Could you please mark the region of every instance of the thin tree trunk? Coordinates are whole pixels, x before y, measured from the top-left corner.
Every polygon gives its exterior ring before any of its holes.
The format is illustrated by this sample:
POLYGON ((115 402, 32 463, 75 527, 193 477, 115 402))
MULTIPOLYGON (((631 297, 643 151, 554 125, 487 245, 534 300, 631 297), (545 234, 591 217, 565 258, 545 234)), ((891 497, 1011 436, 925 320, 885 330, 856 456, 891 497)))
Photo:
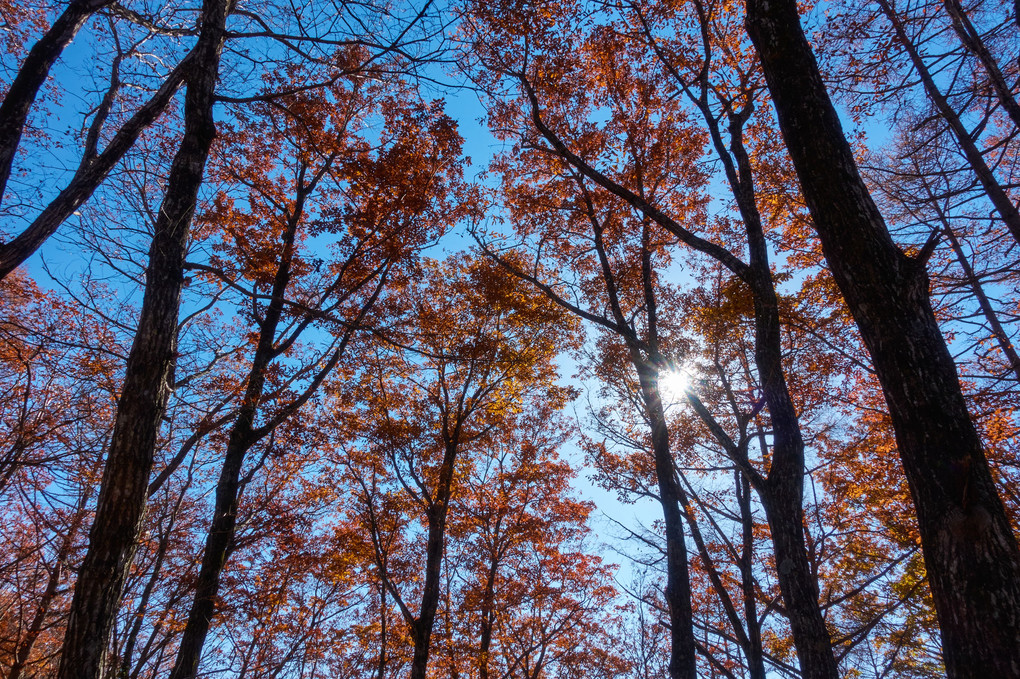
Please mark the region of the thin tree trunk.
POLYGON ((300 219, 300 207, 288 219, 283 239, 283 249, 274 281, 270 300, 259 328, 259 336, 237 418, 230 432, 216 492, 212 519, 208 532, 201 566, 195 584, 196 589, 170 679, 183 679, 196 676, 203 648, 215 612, 220 578, 235 537, 238 504, 242 466, 247 453, 259 438, 255 428, 255 420, 263 393, 267 370, 275 355, 276 334, 285 303, 285 294, 290 280, 296 232, 300 219))
POLYGON ((381 568, 379 589, 380 607, 380 633, 379 652, 376 675, 377 679, 385 679, 387 663, 387 624, 388 620, 387 611, 385 578, 382 574, 386 569, 385 562, 381 568))
MULTIPOLYGON (((732 628, 735 640, 748 659, 748 674, 751 679, 766 679, 759 634, 756 648, 750 635, 752 627, 757 628, 757 618, 753 617, 746 620, 747 630, 721 578, 718 570, 701 533, 690 503, 684 505, 683 510, 692 537, 707 574, 732 628)), ((690 484, 683 479, 688 492, 693 495, 690 484)), ((746 611, 746 598, 744 602, 746 611)))
POLYGON ((454 469, 458 453, 457 433, 451 436, 444 432, 446 439, 444 457, 434 498, 427 509, 428 529, 426 548, 426 570, 419 614, 412 624, 413 646, 413 656, 409 679, 426 679, 432 631, 441 593, 441 572, 445 541, 448 510, 451 498, 454 469))
POLYGON ((907 54, 919 77, 929 98, 952 131, 960 147, 984 191, 1015 240, 1020 243, 1020 213, 992 172, 970 133, 966 130, 959 116, 939 89, 921 56, 907 34, 902 22, 886 0, 876 0, 892 26, 899 42, 907 54))
POLYGON ((833 275, 859 327, 885 394, 915 506, 929 580, 941 628, 946 669, 951 678, 1020 677, 1020 552, 993 482, 979 437, 969 417, 954 364, 931 308, 925 264, 931 242, 916 260, 905 256, 895 245, 862 180, 802 29, 795 0, 747 0, 747 29, 758 50, 782 131, 833 275))
POLYGON ((953 27, 964 47, 980 61, 991 83, 999 102, 1017 128, 1020 128, 1020 106, 994 58, 962 6, 959 0, 943 0, 943 5, 951 18, 953 27))
POLYGON ((39 636, 53 601, 57 594, 64 563, 68 555, 69 549, 69 541, 65 540, 62 544, 50 572, 45 589, 38 601, 35 614, 24 637, 18 645, 15 652, 15 658, 7 674, 7 679, 19 679, 22 673, 28 664, 33 647, 39 636))
POLYGON ((647 343, 637 342, 637 334, 625 319, 616 280, 612 272, 603 239, 603 226, 596 221, 590 199, 586 197, 594 229, 595 244, 613 314, 627 344, 632 365, 638 376, 643 407, 650 428, 653 459, 665 527, 667 581, 664 593, 670 617, 670 654, 669 671, 671 679, 695 679, 697 675, 696 645, 693 626, 693 613, 688 556, 683 528, 684 510, 688 505, 688 498, 679 483, 671 450, 668 429, 658 381, 660 369, 667 365, 659 348, 657 306, 651 255, 651 229, 648 220, 642 222, 641 278, 647 324, 647 343))
POLYGON ((751 164, 744 149, 739 126, 731 126, 731 148, 736 158, 738 172, 733 190, 741 212, 748 238, 749 262, 755 319, 755 362, 773 428, 773 456, 768 474, 759 492, 769 523, 774 546, 777 575, 804 677, 814 679, 836 679, 840 676, 832 647, 832 641, 820 609, 818 588, 807 554, 804 531, 803 490, 804 468, 804 444, 795 407, 786 381, 782 358, 781 326, 778 297, 769 264, 767 245, 756 201, 751 164))
MULTIPOLYGON (((757 207, 753 169, 743 141, 743 127, 751 111, 750 106, 729 116, 729 145, 725 144, 718 124, 707 102, 708 83, 703 80, 698 104, 703 114, 745 227, 750 261, 742 278, 751 290, 755 323, 755 364, 773 428, 773 456, 767 476, 754 478, 769 523, 777 567, 777 574, 803 676, 810 679, 838 679, 839 673, 830 636, 821 611, 817 584, 806 551, 803 504, 804 444, 795 407, 785 377, 778 298, 771 272, 765 235, 760 212, 757 207)), ((746 464, 746 450, 738 454, 746 464)))
POLYGON ((478 675, 480 679, 489 679, 489 661, 494 621, 494 595, 496 576, 498 565, 496 554, 493 554, 493 560, 488 571, 480 609, 479 656, 478 675))
MULTIPOLYGON (((291 276, 296 234, 304 215, 304 205, 329 166, 328 162, 306 183, 304 165, 298 172, 296 201, 287 219, 283 237, 283 246, 264 318, 259 325, 259 335, 237 417, 231 429, 217 486, 212 519, 196 584, 196 590, 170 679, 183 679, 196 676, 203 648, 216 610, 220 578, 234 543, 243 462, 251 447, 296 413, 316 391, 340 360, 353 333, 378 298, 387 278, 385 271, 378 271, 379 281, 374 291, 362 307, 356 320, 346 329, 333 353, 326 358, 302 393, 281 408, 264 424, 256 428, 255 424, 269 366, 285 346, 293 342, 308 324, 299 324, 287 339, 277 342, 277 332, 286 302, 286 294, 291 276)), ((365 283, 374 276, 369 276, 360 282, 365 283)))
MULTIPOLYGON (((138 669, 132 672, 132 658, 138 638, 146 621, 146 615, 152 595, 163 576, 162 568, 168 553, 171 539, 175 534, 176 522, 188 490, 191 485, 191 476, 189 472, 188 481, 180 491, 165 526, 161 522, 159 537, 156 547, 156 556, 151 567, 151 571, 135 607, 134 621, 128 633, 121 656, 119 678, 125 679, 137 674, 138 669)), ((151 483, 149 489, 150 497, 153 491, 151 483)))
POLYGON ((27 118, 34 102, 53 65, 89 17, 100 8, 110 4, 113 0, 72 0, 53 24, 31 49, 11 85, 0 107, 0 206, 11 171, 14 157, 18 148, 27 118))
MULTIPOLYGON (((726 249, 696 236, 635 193, 614 182, 571 152, 542 119, 536 93, 529 83, 521 81, 532 106, 532 118, 537 129, 563 158, 586 176, 627 202, 691 247, 716 259, 748 284, 753 293, 756 325, 756 362, 769 410, 776 428, 773 465, 768 478, 757 484, 759 492, 769 496, 768 501, 763 497, 777 551, 777 563, 785 565, 777 575, 791 619, 791 627, 805 676, 817 679, 836 679, 839 675, 829 636, 818 602, 817 591, 804 544, 802 497, 804 451, 799 425, 783 372, 778 300, 768 264, 767 247, 755 203, 749 163, 740 140, 741 120, 731 128, 733 150, 742 176, 738 176, 716 126, 713 136, 725 165, 747 230, 751 264, 745 265, 726 249)), ((686 667, 693 668, 693 629, 690 637, 691 661, 686 667)), ((653 309, 655 301, 646 295, 646 305, 653 309)), ((622 328, 627 323, 619 316, 616 323, 622 328)), ((676 653, 680 651, 678 639, 674 639, 676 653)), ((681 672, 679 659, 675 668, 681 672)))
POLYGON ((188 235, 209 151, 215 136, 213 104, 227 11, 227 0, 204 0, 196 66, 189 72, 185 109, 185 132, 170 171, 165 196, 154 227, 145 293, 135 338, 128 357, 124 385, 119 402, 88 549, 76 582, 57 679, 97 679, 103 675, 109 637, 118 609, 124 581, 134 555, 145 506, 157 435, 169 397, 175 357, 182 274, 188 235))
POLYGON ((213 518, 207 534, 202 563, 196 580, 194 597, 170 678, 179 679, 196 676, 202 652, 216 608, 220 577, 234 539, 241 470, 245 454, 252 444, 252 424, 241 419, 246 415, 244 407, 231 433, 216 490, 213 518))
POLYGON ((751 493, 750 482, 747 476, 738 470, 735 474, 736 478, 736 493, 740 512, 742 531, 742 549, 738 564, 741 576, 741 585, 745 622, 747 626, 748 644, 747 657, 751 678, 756 679, 766 677, 761 630, 757 615, 756 595, 752 568, 754 547, 753 532, 753 515, 751 509, 751 493))
POLYGON ((768 475, 759 487, 759 494, 768 519, 774 548, 778 579, 804 678, 816 679, 838 679, 839 673, 830 636, 821 612, 817 583, 806 550, 803 503, 804 445, 795 408, 786 382, 783 368, 778 299, 764 255, 765 242, 759 226, 760 243, 751 238, 751 266, 757 278, 754 297, 756 329, 755 361, 772 424, 773 436, 773 456, 768 475), (759 258, 753 253, 760 248, 759 258))
POLYGON ((685 493, 677 482, 663 407, 657 385, 658 374, 654 366, 643 360, 638 352, 632 348, 631 359, 638 373, 644 406, 651 430, 652 451, 664 522, 666 545, 666 565, 667 577, 665 596, 670 618, 670 654, 669 671, 671 679, 697 679, 697 669, 688 557, 684 535, 682 506, 687 504, 685 493))

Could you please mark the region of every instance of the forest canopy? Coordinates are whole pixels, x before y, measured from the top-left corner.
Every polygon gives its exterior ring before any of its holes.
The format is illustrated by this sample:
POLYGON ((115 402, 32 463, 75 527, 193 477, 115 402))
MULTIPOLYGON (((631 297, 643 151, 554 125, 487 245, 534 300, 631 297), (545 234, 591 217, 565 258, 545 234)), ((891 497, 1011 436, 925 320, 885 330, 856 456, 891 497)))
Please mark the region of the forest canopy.
POLYGON ((1020 266, 1020 5, 999 0, 871 0, 797 4, 796 0, 446 0, 251 2, 244 0, 3 0, 0 14, 0 675, 6 679, 295 678, 387 679, 1020 678, 1020 266))

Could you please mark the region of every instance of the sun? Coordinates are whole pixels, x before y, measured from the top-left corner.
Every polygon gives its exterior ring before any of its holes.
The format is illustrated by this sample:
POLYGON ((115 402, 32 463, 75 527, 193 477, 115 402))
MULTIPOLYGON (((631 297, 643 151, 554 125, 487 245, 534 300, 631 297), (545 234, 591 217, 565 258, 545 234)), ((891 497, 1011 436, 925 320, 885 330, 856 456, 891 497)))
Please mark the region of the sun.
POLYGON ((658 378, 658 389, 664 406, 668 406, 678 404, 685 400, 685 393, 690 386, 691 382, 689 373, 682 369, 674 369, 660 372, 658 378))

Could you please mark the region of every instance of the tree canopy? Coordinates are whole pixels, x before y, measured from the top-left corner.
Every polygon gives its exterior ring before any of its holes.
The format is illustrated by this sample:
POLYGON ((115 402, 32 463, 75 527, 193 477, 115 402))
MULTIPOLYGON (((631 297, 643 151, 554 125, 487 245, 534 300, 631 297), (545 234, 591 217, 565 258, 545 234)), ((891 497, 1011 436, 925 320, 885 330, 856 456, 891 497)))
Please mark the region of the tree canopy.
POLYGON ((162 677, 496 679, 1020 677, 1020 266, 1020 10, 1015 2, 722 0, 289 2, 84 0, 33 3, 0 1, 0 517, 0 676, 100 679, 162 677))

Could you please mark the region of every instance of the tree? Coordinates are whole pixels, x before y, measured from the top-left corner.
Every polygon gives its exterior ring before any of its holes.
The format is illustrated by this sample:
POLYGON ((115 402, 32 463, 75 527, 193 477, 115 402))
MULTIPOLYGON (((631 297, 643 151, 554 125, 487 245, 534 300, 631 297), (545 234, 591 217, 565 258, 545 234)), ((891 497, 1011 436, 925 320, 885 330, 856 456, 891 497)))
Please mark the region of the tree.
POLYGON ((895 0, 798 8, 791 0, 563 2, 270 4, 257 12, 225 0, 147 6, 73 2, 59 7, 1 3, 3 81, 17 84, 0 107, 0 205, 7 221, 0 259, 69 220, 31 267, 0 279, 0 674, 140 678, 163 676, 535 679, 562 677, 856 677, 1015 676, 1020 603, 1017 387, 1020 382, 1016 240, 1009 226, 1017 162, 1015 8, 1006 0, 895 0), (501 147, 476 183, 466 183, 460 124, 438 93, 439 59, 473 81, 501 147), (615 587, 575 467, 577 443, 592 481, 635 507, 634 520, 611 521, 615 552, 640 572, 631 588, 615 587), (576 427, 561 412, 581 392, 589 398, 576 427), (845 136, 825 88, 854 126, 845 136), (823 15, 809 45, 801 31, 823 15), (49 55, 25 57, 38 39, 49 55))
POLYGON ((967 410, 956 370, 931 309, 925 265, 936 240, 930 239, 915 256, 907 256, 895 245, 862 179, 803 32, 795 2, 747 2, 747 29, 758 50, 778 118, 832 273, 857 323, 882 384, 917 514, 926 566, 941 629, 947 670, 951 677, 1016 676, 1016 639, 1020 637, 1020 551, 997 493, 979 437, 967 410))
MULTIPOLYGON (((658 303, 653 297, 652 271, 643 271, 644 298, 632 313, 614 299, 625 277, 607 272, 608 262, 598 241, 629 209, 643 217, 629 228, 642 230, 642 249, 661 236, 648 235, 656 225, 695 252, 719 260, 751 291, 755 314, 755 361, 762 395, 734 417, 737 434, 732 437, 692 393, 691 403, 730 459, 750 477, 767 510, 780 569, 779 578, 803 669, 809 676, 836 677, 837 668, 805 547, 803 508, 804 443, 783 368, 779 303, 769 263, 766 228, 757 205, 756 170, 745 140, 745 127, 753 115, 757 88, 753 68, 739 60, 739 51, 726 38, 735 31, 724 8, 692 3, 690 20, 703 38, 702 53, 692 57, 687 43, 681 48, 658 38, 671 30, 653 24, 637 4, 628 5, 624 33, 637 35, 633 43, 622 38, 615 26, 596 27, 584 39, 590 65, 608 72, 603 82, 565 82, 565 78, 583 79, 582 70, 552 45, 543 53, 544 42, 531 33, 523 37, 518 51, 480 52, 486 70, 481 77, 488 89, 499 92, 501 76, 521 88, 518 101, 505 105, 497 127, 511 130, 531 128, 521 133, 524 147, 563 162, 582 192, 593 227, 594 250, 598 252, 611 316, 572 305, 575 313, 619 334, 627 343, 644 389, 681 361, 658 348, 658 303), (708 139, 722 163, 745 232, 732 251, 694 226, 703 218, 688 187, 676 189, 683 197, 668 196, 664 188, 677 174, 690 183, 701 180, 699 168, 693 167, 699 139, 678 104, 659 95, 656 89, 671 87, 689 99, 705 121, 708 139), (749 425, 767 405, 773 444, 767 473, 761 473, 748 461, 749 425), (618 213, 603 226, 593 211, 589 190, 619 204, 618 213), (583 118, 599 105, 612 111, 605 130, 583 118), (616 66, 624 59, 638 60, 634 49, 650 50, 652 65, 616 66), (639 313, 647 329, 626 328, 639 313), (614 135, 621 139, 619 150, 611 148, 614 135), (747 264, 738 254, 746 247, 747 264)), ((665 492, 672 474, 664 459, 659 471, 663 502, 687 504, 682 492, 665 492)), ((646 399, 651 427, 662 425, 656 439, 668 435, 663 415, 650 413, 661 399, 649 390, 646 399)), ((510 30, 498 26, 505 18, 497 15, 486 29, 510 42, 526 19, 513 22, 510 30)), ((558 288, 542 275, 519 271, 522 276, 556 296, 558 288)), ((565 228, 560 234, 544 233, 539 243, 571 238, 577 228, 565 228)), ((687 640, 687 672, 694 673, 693 639, 687 640)), ((645 250, 641 267, 649 268, 652 249, 645 250)), ((537 201, 541 205, 565 203, 559 197, 537 201)), ((768 149, 766 132, 753 141, 768 149)), ((671 629, 675 635, 684 627, 675 619, 671 629)), ((648 10, 651 15, 670 17, 671 12, 648 10)), ((670 601, 671 610, 683 605, 670 601)))
POLYGON ((451 669, 475 673, 479 679, 511 675, 528 662, 520 642, 527 637, 527 628, 545 624, 545 631, 538 644, 527 648, 533 658, 541 655, 544 668, 530 661, 532 674, 580 671, 589 664, 604 677, 619 671, 624 663, 612 648, 610 608, 615 591, 608 583, 609 570, 583 548, 590 537, 587 521, 593 505, 572 499, 570 483, 576 472, 564 460, 558 459, 557 448, 566 438, 555 409, 548 403, 530 403, 504 435, 487 442, 486 450, 473 457, 451 520, 451 542, 446 563, 456 587, 454 609, 445 613, 455 621, 447 641, 451 669), (546 606, 537 612, 528 608, 543 599, 546 606), (532 570, 538 563, 545 563, 543 573, 532 570))
POLYGON ((295 415, 311 399, 341 360, 349 360, 348 347, 363 328, 392 278, 402 279, 415 252, 457 219, 451 198, 459 180, 459 138, 451 121, 435 107, 401 104, 408 92, 397 89, 390 97, 352 81, 343 87, 280 98, 245 115, 223 149, 226 174, 248 191, 249 210, 239 210, 226 192, 217 199, 218 207, 203 220, 229 234, 211 267, 192 265, 239 289, 247 277, 248 298, 238 306, 250 306, 255 328, 251 359, 236 417, 230 428, 194 600, 171 677, 194 677, 214 612, 220 577, 234 540, 244 460, 250 450, 295 415), (336 240, 337 260, 311 265, 313 258, 300 246, 310 227, 336 240), (382 114, 388 123, 379 133, 383 141, 374 150, 356 131, 367 117, 382 114), (304 337, 318 329, 333 334, 325 349, 306 357, 295 351, 304 337), (333 280, 317 274, 324 264, 333 280), (329 320, 325 329, 315 322, 324 316, 329 320), (299 362, 299 369, 287 369, 289 362, 299 362))
POLYGON ((127 361, 125 382, 118 403, 117 414, 85 560, 78 574, 58 676, 62 679, 100 677, 104 670, 108 639, 118 607, 122 587, 136 547, 140 521, 143 516, 157 432, 165 410, 171 384, 185 249, 205 166, 215 134, 213 103, 228 8, 223 0, 205 0, 195 68, 190 73, 185 105, 185 132, 171 170, 151 245, 146 290, 134 343, 127 361))
POLYGON ((0 324, 0 373, 3 377, 4 398, 0 398, 3 454, 0 465, 0 504, 6 523, 0 535, 4 566, 0 567, 0 596, 4 601, 0 625, 0 665, 11 678, 54 670, 66 617, 68 584, 81 557, 83 539, 96 493, 102 460, 98 452, 109 438, 116 395, 116 345, 109 327, 59 298, 56 293, 42 291, 17 273, 0 282, 0 294, 12 317, 0 324), (105 350, 89 345, 94 337, 109 342, 105 350))
POLYGON ((419 279, 428 283, 410 284, 394 302, 408 314, 406 327, 384 333, 393 347, 382 351, 379 362, 366 377, 369 390, 360 397, 364 410, 356 409, 351 415, 371 426, 363 435, 369 440, 372 459, 385 460, 385 487, 380 487, 378 462, 353 460, 349 467, 356 482, 379 576, 403 618, 414 647, 409 676, 425 679, 432 654, 434 627, 442 599, 442 574, 451 520, 470 461, 514 429, 516 413, 544 400, 560 408, 566 395, 563 389, 551 385, 555 372, 552 360, 562 334, 563 314, 529 290, 519 290, 487 260, 460 258, 444 263, 424 262, 419 279), (403 554, 394 549, 404 544, 411 552, 403 554), (393 509, 404 516, 387 516, 393 509), (397 540, 396 531, 407 536, 397 540))

